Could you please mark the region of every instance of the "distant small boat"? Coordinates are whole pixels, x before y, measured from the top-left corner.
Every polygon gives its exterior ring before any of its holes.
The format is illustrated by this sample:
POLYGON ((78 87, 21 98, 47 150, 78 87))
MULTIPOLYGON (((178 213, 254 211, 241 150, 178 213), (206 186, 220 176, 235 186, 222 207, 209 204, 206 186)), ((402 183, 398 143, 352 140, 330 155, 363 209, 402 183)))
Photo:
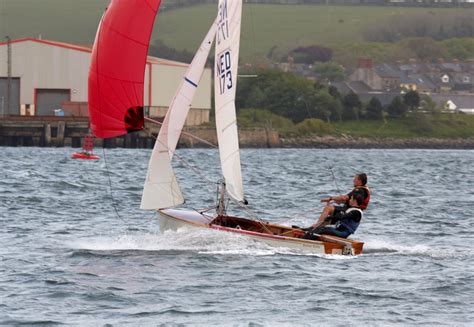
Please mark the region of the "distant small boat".
POLYGON ((86 135, 83 140, 82 152, 75 152, 70 156, 74 159, 80 159, 97 160, 101 158, 97 155, 93 154, 93 136, 91 135, 86 135))

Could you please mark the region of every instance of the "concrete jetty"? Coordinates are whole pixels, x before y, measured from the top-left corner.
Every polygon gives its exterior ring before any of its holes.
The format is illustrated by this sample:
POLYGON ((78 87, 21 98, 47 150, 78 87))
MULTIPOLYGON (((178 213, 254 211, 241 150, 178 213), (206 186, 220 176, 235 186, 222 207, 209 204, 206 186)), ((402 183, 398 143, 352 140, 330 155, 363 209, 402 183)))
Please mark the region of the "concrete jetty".
MULTIPOLYGON (((90 133, 88 117, 62 116, 9 116, 0 118, 0 146, 27 146, 50 147, 81 147, 84 136, 90 133)), ((113 148, 119 147, 128 148, 153 148, 160 125, 146 121, 144 130, 117 137, 106 139, 94 139, 94 145, 98 147, 113 148)), ((279 147, 278 131, 265 129, 240 129, 239 134, 241 147, 279 147)), ((181 137, 178 146, 187 148, 200 147, 210 147, 209 143, 217 145, 217 136, 214 128, 205 127, 193 127, 185 128, 186 134, 181 137), (196 139, 187 134, 198 136, 196 139), (205 140, 208 144, 199 140, 199 139, 205 140)))

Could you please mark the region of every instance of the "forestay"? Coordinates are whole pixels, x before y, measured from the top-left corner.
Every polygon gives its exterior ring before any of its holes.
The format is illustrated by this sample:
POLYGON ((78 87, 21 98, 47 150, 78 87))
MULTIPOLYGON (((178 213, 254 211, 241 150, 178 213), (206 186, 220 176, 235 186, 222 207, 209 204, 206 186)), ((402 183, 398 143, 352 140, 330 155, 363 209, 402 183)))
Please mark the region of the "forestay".
POLYGON ((228 194, 237 201, 244 201, 240 158, 235 107, 235 100, 239 51, 242 1, 235 1, 219 0, 218 9, 218 28, 216 36, 215 63, 215 102, 216 126, 219 145, 219 150, 222 170, 228 194))
POLYGON ((171 165, 171 161, 190 108, 207 60, 217 29, 217 18, 209 30, 186 73, 173 99, 162 125, 149 162, 147 177, 145 182, 141 205, 141 209, 157 209, 170 207, 178 205, 184 202, 182 194, 171 165))

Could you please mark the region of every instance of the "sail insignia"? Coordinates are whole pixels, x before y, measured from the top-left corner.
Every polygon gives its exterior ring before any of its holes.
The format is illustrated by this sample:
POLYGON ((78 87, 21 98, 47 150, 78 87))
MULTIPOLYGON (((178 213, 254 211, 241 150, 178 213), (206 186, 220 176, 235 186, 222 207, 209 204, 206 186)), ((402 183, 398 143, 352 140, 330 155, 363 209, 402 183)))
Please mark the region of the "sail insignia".
POLYGON ((133 107, 128 109, 125 114, 124 120, 125 126, 125 130, 129 133, 141 130, 144 128, 144 112, 143 107, 136 106, 138 107, 133 107))
POLYGON ((242 1, 235 1, 219 0, 218 9, 218 29, 216 37, 215 60, 215 81, 214 86, 215 102, 216 128, 219 146, 220 161, 228 195, 236 201, 244 203, 244 197, 241 168, 235 102, 237 72, 238 68, 242 6, 242 1))

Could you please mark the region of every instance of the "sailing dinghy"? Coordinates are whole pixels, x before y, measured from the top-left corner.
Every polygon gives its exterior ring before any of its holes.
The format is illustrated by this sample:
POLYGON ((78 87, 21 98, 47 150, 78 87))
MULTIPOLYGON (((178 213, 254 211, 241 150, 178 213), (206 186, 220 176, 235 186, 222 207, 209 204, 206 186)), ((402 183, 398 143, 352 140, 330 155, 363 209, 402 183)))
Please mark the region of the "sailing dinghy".
MULTIPOLYGON (((267 222, 257 218, 251 219, 226 214, 226 197, 246 209, 247 202, 244 197, 235 107, 242 1, 219 0, 217 16, 184 76, 169 108, 159 132, 150 160, 142 197, 141 209, 157 210, 161 230, 175 230, 184 226, 210 229, 244 235, 272 246, 306 250, 313 253, 328 254, 359 255, 362 251, 362 242, 322 234, 315 240, 302 239, 304 230, 267 222), (215 39, 215 95, 216 129, 218 138, 220 161, 223 174, 219 199, 214 213, 176 208, 184 203, 184 198, 174 173, 171 162, 189 110, 214 39, 215 39)), ((143 98, 144 72, 149 41, 154 21, 160 5, 160 0, 135 1, 125 0, 112 0, 102 19, 95 39, 89 76, 89 105, 92 132, 98 137, 112 137, 144 129, 143 98)))

